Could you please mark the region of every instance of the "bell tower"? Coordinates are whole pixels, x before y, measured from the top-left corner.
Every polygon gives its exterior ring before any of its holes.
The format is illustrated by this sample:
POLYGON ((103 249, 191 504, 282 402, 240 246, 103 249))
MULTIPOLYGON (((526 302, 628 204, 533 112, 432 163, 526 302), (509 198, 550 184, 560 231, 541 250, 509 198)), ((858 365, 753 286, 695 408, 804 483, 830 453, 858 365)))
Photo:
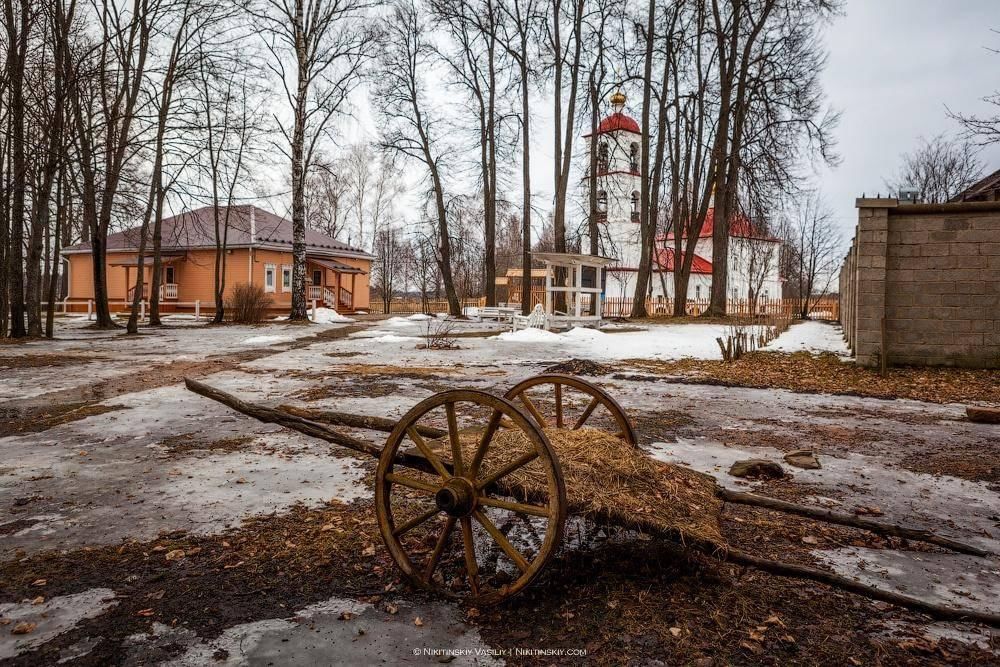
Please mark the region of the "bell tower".
MULTIPOLYGON (((608 269, 607 296, 618 296, 617 291, 628 292, 627 285, 612 285, 613 280, 627 280, 627 272, 637 270, 640 256, 639 208, 641 187, 640 154, 641 129, 637 121, 625 113, 626 96, 620 90, 611 96, 612 113, 601 121, 597 133, 587 136, 588 150, 596 152, 598 225, 600 230, 599 251, 601 255, 617 259, 616 264, 608 269)), ((589 248, 589 239, 585 238, 583 248, 589 248)))

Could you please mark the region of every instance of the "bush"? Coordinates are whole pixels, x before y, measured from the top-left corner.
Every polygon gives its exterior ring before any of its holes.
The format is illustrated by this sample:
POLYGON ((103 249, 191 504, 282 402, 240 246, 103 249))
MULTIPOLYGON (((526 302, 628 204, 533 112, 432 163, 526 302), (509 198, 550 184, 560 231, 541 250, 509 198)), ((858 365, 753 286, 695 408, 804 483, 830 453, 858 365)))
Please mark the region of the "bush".
POLYGON ((241 324, 258 324, 264 321, 267 309, 273 304, 272 300, 264 291, 262 287, 253 284, 241 283, 234 287, 231 294, 225 301, 226 319, 231 322, 241 324))

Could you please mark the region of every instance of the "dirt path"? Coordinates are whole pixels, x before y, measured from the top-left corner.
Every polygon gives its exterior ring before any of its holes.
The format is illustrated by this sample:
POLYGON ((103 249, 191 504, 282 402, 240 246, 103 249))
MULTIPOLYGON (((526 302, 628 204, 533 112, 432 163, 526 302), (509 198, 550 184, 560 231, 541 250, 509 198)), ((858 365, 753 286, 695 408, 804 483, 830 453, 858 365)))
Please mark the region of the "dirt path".
POLYGON ((156 363, 136 372, 106 379, 21 400, 8 401, 0 411, 0 437, 43 431, 60 424, 113 410, 113 406, 97 406, 101 402, 123 395, 181 383, 184 377, 198 378, 236 368, 241 364, 284 352, 290 349, 301 349, 317 343, 340 339, 365 329, 367 325, 351 325, 297 338, 282 346, 254 349, 213 356, 203 360, 180 360, 167 363, 156 363))

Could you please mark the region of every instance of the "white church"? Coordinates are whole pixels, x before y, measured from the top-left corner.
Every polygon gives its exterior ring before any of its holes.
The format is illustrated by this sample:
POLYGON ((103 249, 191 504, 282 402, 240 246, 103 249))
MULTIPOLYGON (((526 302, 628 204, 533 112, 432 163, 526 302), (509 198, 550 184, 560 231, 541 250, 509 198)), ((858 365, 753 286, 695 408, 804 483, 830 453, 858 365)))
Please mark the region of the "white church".
MULTIPOLYGON (((618 91, 611 97, 612 113, 601 121, 596 136, 587 135, 588 150, 597 150, 598 186, 597 197, 600 235, 598 247, 601 255, 617 261, 606 270, 605 298, 633 298, 635 289, 640 256, 640 151, 641 129, 637 121, 624 113, 625 95, 618 91)), ((728 289, 730 298, 736 300, 747 299, 752 288, 760 300, 781 298, 781 279, 779 273, 779 256, 781 240, 758 233, 749 220, 738 214, 730 224, 728 289)), ((689 300, 710 299, 712 276, 714 210, 710 208, 696 244, 687 296, 689 300)), ((672 233, 656 239, 650 297, 673 298, 674 238, 672 233)), ((585 236, 582 243, 585 253, 590 239, 585 236)))

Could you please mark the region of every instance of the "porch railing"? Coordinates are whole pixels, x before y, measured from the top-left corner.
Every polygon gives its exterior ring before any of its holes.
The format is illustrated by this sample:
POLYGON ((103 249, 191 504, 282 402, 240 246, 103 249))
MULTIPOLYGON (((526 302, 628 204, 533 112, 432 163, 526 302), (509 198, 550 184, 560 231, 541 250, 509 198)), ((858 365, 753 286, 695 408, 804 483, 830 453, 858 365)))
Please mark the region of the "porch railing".
POLYGON ((353 294, 349 291, 342 287, 341 286, 340 293, 339 304, 344 307, 349 309, 353 307, 353 294))
MULTIPOLYGON (((160 285, 159 291, 161 300, 176 300, 178 297, 178 284, 174 283, 166 283, 160 285)), ((143 283, 141 299, 149 299, 149 283, 143 283)), ((133 301, 135 293, 135 286, 128 288, 127 297, 127 301, 133 301)))
POLYGON ((323 300, 323 286, 313 285, 307 285, 307 298, 310 300, 323 300))

